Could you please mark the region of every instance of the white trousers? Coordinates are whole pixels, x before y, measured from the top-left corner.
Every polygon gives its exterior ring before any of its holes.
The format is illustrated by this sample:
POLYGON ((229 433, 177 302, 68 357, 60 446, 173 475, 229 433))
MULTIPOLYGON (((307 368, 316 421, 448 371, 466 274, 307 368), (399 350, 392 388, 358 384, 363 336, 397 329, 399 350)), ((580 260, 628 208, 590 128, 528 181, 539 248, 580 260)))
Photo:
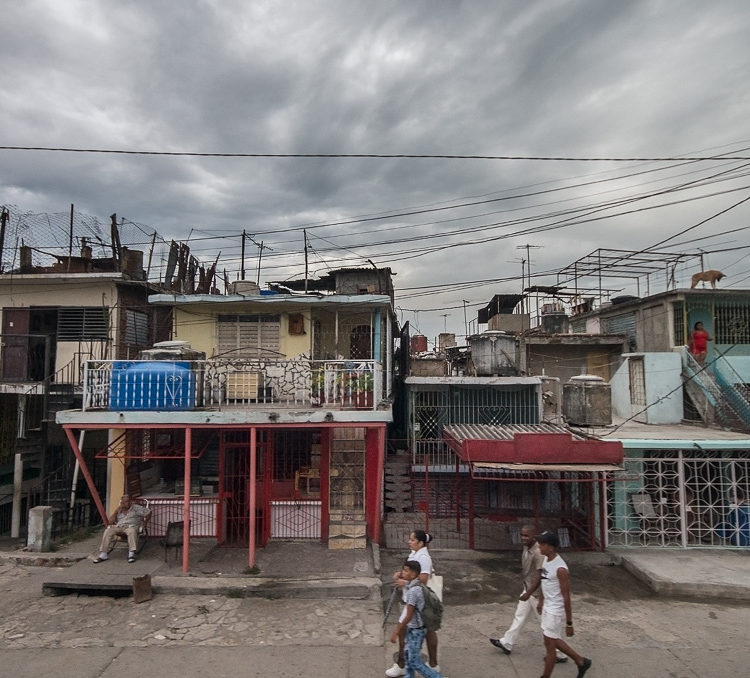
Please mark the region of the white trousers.
MULTIPOLYGON (((513 621, 511 625, 500 640, 510 651, 517 639, 520 632, 531 616, 538 622, 540 618, 537 610, 538 600, 536 597, 532 596, 527 600, 518 600, 513 621)), ((556 655, 560 657, 566 656, 558 650, 556 655)))

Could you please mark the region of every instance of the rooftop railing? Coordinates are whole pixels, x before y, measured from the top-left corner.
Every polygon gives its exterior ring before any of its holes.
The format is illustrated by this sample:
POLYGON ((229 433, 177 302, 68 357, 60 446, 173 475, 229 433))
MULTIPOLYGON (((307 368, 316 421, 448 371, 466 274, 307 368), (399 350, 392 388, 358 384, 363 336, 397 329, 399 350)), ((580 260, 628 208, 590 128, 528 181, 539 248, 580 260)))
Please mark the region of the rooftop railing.
POLYGON ((112 410, 178 410, 261 407, 265 406, 284 407, 323 407, 341 409, 375 409, 389 395, 384 392, 382 365, 372 360, 335 360, 317 361, 305 359, 249 358, 215 358, 204 360, 89 361, 84 365, 83 410, 103 409, 112 410))

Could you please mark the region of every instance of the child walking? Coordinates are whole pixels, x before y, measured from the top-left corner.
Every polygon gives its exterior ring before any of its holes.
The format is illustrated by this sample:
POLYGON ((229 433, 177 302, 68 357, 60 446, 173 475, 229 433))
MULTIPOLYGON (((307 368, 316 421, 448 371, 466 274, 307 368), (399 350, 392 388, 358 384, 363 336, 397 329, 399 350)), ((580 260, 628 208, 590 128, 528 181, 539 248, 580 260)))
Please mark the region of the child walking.
POLYGON ((424 678, 444 678, 441 674, 424 663, 421 658, 421 649, 426 633, 421 614, 424 607, 424 596, 419 579, 421 568, 420 562, 413 560, 409 560, 403 566, 401 576, 407 583, 405 589, 405 601, 406 609, 405 614, 395 628, 390 638, 391 643, 397 643, 401 632, 406 628, 405 653, 405 678, 415 678, 415 671, 419 672, 424 678))

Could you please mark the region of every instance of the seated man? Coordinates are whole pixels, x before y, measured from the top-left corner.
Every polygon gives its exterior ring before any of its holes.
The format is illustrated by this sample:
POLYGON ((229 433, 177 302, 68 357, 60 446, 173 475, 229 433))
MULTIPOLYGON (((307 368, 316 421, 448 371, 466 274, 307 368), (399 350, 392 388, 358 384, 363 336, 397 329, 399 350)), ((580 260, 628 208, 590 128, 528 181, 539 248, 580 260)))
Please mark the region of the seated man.
POLYGON ((139 527, 146 525, 151 514, 148 508, 132 501, 128 494, 122 496, 119 506, 109 519, 101 541, 98 557, 93 560, 94 563, 99 563, 108 559, 108 552, 111 551, 118 536, 123 535, 127 536, 129 549, 128 556, 128 563, 135 562, 139 527))

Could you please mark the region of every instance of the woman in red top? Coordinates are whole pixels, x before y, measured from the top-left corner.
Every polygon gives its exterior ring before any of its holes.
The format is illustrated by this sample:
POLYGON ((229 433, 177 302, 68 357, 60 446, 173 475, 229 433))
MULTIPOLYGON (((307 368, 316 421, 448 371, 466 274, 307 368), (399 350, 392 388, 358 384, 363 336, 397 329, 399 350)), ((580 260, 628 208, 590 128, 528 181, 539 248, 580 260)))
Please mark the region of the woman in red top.
POLYGON ((708 341, 713 341, 713 339, 705 329, 702 322, 695 322, 694 329, 690 334, 689 351, 700 365, 704 364, 707 355, 708 341))

